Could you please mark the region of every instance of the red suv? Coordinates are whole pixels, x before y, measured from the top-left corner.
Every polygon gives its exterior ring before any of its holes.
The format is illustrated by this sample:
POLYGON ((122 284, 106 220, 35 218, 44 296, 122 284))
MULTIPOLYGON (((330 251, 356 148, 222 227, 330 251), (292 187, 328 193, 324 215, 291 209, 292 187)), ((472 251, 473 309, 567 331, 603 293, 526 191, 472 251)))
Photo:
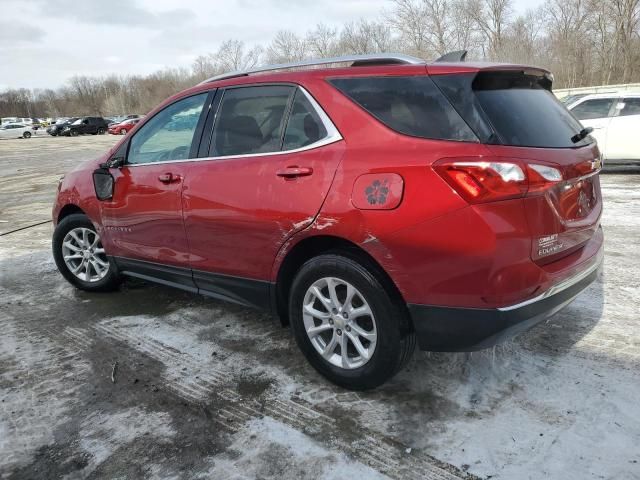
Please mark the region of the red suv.
POLYGON ((399 54, 345 57, 238 72, 214 78, 169 98, 100 159, 85 163, 61 179, 54 211, 53 253, 61 274, 76 287, 90 291, 114 290, 123 276, 132 276, 248 306, 269 309, 292 327, 297 343, 311 364, 333 382, 351 389, 375 388, 405 365, 417 343, 421 349, 435 351, 471 351, 485 348, 528 328, 563 308, 596 278, 602 257, 600 156, 596 143, 551 92, 552 76, 545 70, 528 66, 450 62, 427 63, 399 54))

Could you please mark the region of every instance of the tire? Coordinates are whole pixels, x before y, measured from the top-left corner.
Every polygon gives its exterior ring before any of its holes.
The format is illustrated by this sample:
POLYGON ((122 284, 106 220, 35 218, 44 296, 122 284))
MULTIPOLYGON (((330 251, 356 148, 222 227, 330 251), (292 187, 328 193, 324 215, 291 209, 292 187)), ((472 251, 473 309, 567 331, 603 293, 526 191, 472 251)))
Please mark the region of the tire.
POLYGON ((98 135, 102 135, 105 134, 105 129, 103 128, 98 128, 97 133, 98 135))
POLYGON ((409 321, 405 305, 383 286, 374 273, 375 269, 363 262, 338 254, 325 254, 307 261, 297 273, 292 284, 289 301, 289 316, 297 344, 311 365, 327 379, 344 388, 352 390, 365 390, 374 388, 384 383, 399 371, 410 358, 415 348, 415 334, 407 328, 409 321), (328 308, 324 302, 331 299, 329 292, 329 281, 335 286, 336 298, 346 312, 354 313, 368 306, 372 315, 354 316, 350 318, 339 310, 337 314, 327 316, 328 308), (346 362, 342 351, 343 343, 325 358, 319 350, 329 351, 334 340, 346 342, 347 357, 346 362), (314 312, 318 312, 328 318, 321 320, 303 312, 304 307, 312 306, 314 312), (312 338, 307 332, 307 328, 324 330, 312 338), (325 300, 320 300, 311 290, 315 285, 325 300), (347 302, 346 298, 350 286, 354 293, 352 301, 347 302), (363 349, 356 349, 355 336, 363 349), (361 355, 361 351, 366 351, 368 355, 361 355))
POLYGON ((120 130, 120 134, 122 135, 126 135, 127 134, 127 130, 123 128, 120 130))
POLYGON ((30 137, 32 136, 30 132, 24 132, 23 134, 23 138, 26 139, 32 138, 30 137))
POLYGON ((94 292, 112 291, 116 289, 122 280, 114 263, 105 255, 98 237, 98 241, 92 250, 95 254, 87 254, 88 258, 94 260, 90 262, 88 278, 86 268, 80 266, 78 275, 72 272, 67 262, 71 262, 72 265, 88 264, 81 250, 78 254, 79 258, 65 261, 65 255, 74 255, 82 243, 75 240, 71 232, 75 234, 80 240, 84 240, 82 233, 87 230, 87 244, 92 242, 94 238, 90 232, 97 237, 96 229, 85 214, 73 214, 64 218, 57 226, 53 235, 52 244, 54 260, 60 272, 69 283, 82 290, 94 292), (108 266, 101 277, 98 268, 104 268, 103 263, 108 266), (72 246, 77 250, 72 250, 68 245, 72 246))
POLYGON ((79 135, 79 134, 77 130, 70 130, 69 135, 70 136, 74 136, 74 137, 79 135))

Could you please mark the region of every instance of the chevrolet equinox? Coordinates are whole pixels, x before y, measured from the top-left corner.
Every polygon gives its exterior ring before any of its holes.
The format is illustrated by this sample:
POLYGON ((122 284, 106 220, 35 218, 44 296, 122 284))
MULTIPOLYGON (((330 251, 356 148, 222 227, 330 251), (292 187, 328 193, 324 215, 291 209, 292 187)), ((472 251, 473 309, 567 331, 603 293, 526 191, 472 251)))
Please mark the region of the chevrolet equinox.
POLYGON ((297 343, 310 364, 332 382, 352 390, 378 387, 403 367, 416 347, 431 351, 472 351, 489 347, 542 321, 568 304, 597 277, 603 250, 599 173, 602 161, 595 140, 551 93, 553 76, 546 70, 529 66, 451 61, 426 62, 402 55, 360 55, 260 68, 217 76, 164 101, 103 157, 83 164, 61 179, 53 212, 53 256, 62 275, 76 287, 89 291, 115 290, 124 275, 136 277, 247 306, 268 309, 292 328, 297 343))

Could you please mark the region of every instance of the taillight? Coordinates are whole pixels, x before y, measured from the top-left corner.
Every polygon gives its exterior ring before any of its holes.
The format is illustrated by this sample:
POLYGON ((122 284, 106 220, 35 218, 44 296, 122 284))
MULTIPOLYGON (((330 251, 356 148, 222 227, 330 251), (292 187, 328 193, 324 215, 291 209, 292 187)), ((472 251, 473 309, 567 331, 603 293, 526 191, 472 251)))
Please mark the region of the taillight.
POLYGON ((501 159, 486 159, 446 158, 434 163, 433 168, 448 184, 466 200, 471 203, 481 203, 522 197, 530 193, 541 192, 562 180, 562 173, 556 168, 544 165, 526 163, 519 161, 505 161, 501 159))

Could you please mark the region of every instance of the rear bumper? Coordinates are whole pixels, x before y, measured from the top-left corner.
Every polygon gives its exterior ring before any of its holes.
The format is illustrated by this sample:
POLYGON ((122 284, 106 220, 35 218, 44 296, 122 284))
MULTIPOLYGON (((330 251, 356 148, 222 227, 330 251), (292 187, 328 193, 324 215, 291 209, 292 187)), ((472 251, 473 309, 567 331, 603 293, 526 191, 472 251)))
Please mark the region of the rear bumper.
POLYGON ((556 313, 568 304, 597 278, 602 264, 604 250, 600 249, 599 253, 595 255, 586 267, 574 275, 554 286, 535 298, 507 307, 491 309, 461 308, 408 304, 409 310, 417 336, 419 346, 421 350, 454 352, 458 351, 475 351, 490 347, 527 330, 556 313))

